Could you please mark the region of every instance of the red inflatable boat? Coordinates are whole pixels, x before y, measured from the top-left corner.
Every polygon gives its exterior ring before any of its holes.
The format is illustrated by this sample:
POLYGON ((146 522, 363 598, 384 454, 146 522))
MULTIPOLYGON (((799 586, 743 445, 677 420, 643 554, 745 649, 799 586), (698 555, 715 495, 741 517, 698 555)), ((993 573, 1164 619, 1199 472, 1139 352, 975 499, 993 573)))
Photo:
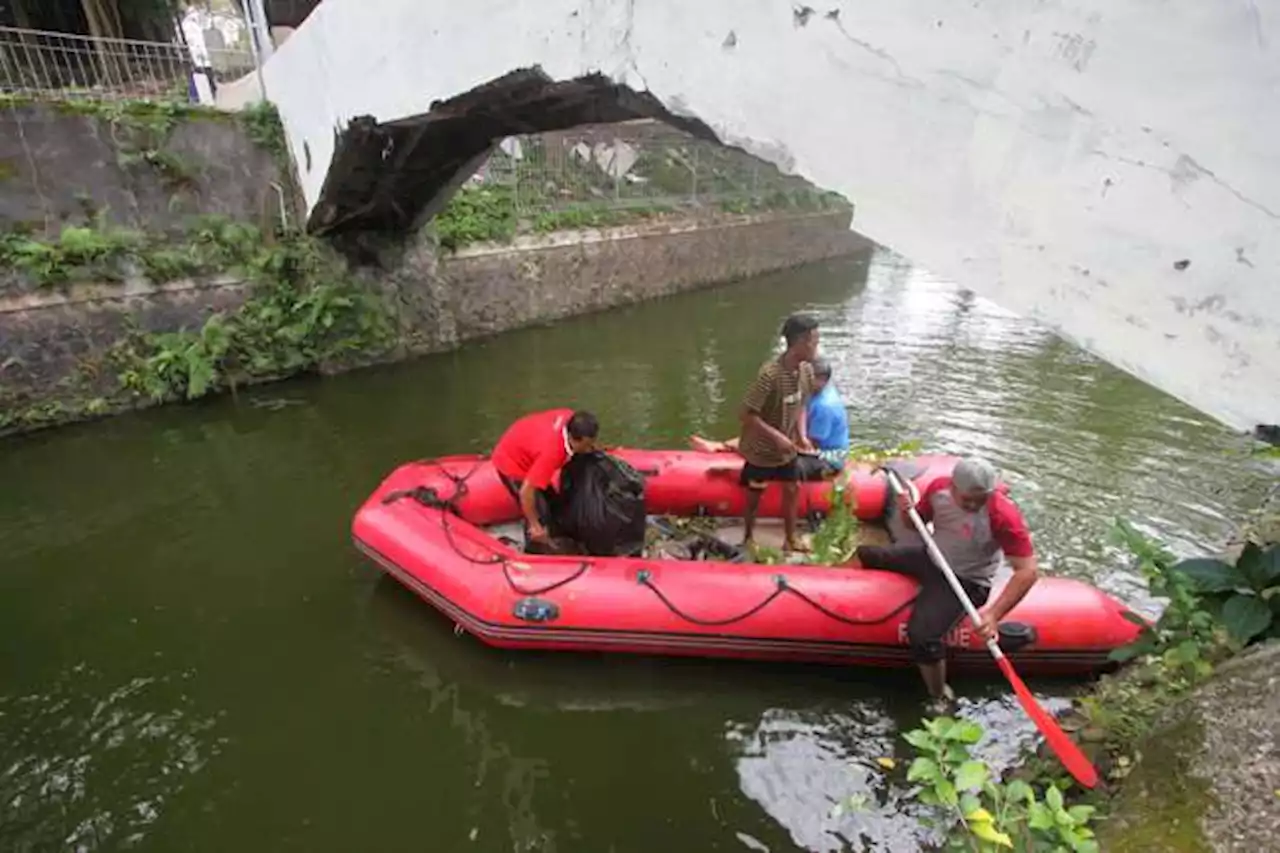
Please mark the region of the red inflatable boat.
MULTIPOLYGON (((730 562, 525 555, 485 528, 520 518, 516 504, 485 457, 457 456, 407 464, 394 471, 359 509, 353 523, 354 543, 383 569, 467 631, 490 645, 508 648, 602 651, 806 661, 881 666, 907 666, 906 623, 918 587, 914 579, 855 566, 759 565, 730 562)), ((1077 580, 1045 575, 1002 625, 1002 644, 1022 672, 1089 673, 1106 667, 1110 651, 1135 639, 1137 627, 1123 616, 1127 608, 1101 590, 1077 580)), ((737 479, 742 459, 734 454, 635 450, 613 450, 646 476, 645 503, 650 514, 741 516, 746 496, 737 479)), ((862 522, 883 524, 894 538, 913 536, 896 510, 883 472, 855 468, 845 493, 848 507, 862 522)), ((955 457, 923 456, 892 463, 920 489, 951 472, 955 457)), ((984 645, 965 623, 947 638, 952 660, 958 665, 990 666, 984 645)), ((831 485, 812 482, 803 486, 800 513, 831 511, 831 485)), ((778 517, 781 492, 772 485, 761 499, 761 517, 778 517)))

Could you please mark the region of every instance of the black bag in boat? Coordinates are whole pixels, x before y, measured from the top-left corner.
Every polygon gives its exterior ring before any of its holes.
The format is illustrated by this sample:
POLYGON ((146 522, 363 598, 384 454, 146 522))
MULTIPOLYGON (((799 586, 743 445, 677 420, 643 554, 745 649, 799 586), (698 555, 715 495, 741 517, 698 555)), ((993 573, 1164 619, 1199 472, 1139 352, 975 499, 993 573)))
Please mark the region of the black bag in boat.
POLYGON ((643 476, 626 462, 601 451, 573 455, 561 470, 559 490, 554 499, 554 533, 572 538, 591 556, 627 556, 641 554, 645 542, 646 524, 643 476))

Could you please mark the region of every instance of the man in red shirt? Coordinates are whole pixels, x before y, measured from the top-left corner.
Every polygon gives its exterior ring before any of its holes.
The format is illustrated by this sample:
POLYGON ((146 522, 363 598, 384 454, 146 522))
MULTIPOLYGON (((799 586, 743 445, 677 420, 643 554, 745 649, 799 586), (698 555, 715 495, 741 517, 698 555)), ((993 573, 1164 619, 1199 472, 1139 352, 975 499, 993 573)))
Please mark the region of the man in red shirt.
MULTIPOLYGON (((1038 579, 1038 568, 1032 541, 1020 510, 1008 496, 997 490, 996 470, 985 460, 970 457, 959 461, 949 478, 938 478, 925 489, 916 508, 923 522, 933 522, 933 538, 975 606, 982 608, 989 598, 993 577, 1004 555, 1014 572, 995 603, 982 609, 980 632, 984 638, 996 637, 999 621, 1018 604, 1038 579)), ((865 567, 895 571, 916 578, 921 585, 906 628, 912 656, 933 699, 948 707, 955 697, 946 682, 944 637, 965 611, 940 570, 934 564, 922 542, 883 547, 867 546, 857 548, 857 557, 865 567)), ((899 509, 905 513, 909 498, 899 494, 899 509)))
POLYGON ((546 518, 545 496, 560 470, 573 454, 594 451, 599 428, 598 421, 592 413, 564 408, 534 413, 520 418, 507 429, 494 448, 491 459, 503 483, 517 501, 526 525, 527 540, 534 543, 545 544, 550 540, 545 524, 546 518), (544 505, 539 507, 540 497, 544 505))

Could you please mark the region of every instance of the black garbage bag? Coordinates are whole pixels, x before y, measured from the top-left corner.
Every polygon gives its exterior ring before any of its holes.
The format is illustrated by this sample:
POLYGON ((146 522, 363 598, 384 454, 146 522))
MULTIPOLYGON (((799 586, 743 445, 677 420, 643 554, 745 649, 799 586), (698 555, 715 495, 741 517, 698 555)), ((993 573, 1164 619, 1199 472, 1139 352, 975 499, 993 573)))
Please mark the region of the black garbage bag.
POLYGON ((645 543, 646 521, 643 476, 625 461, 601 451, 575 454, 562 469, 559 490, 555 495, 553 507, 553 533, 574 539, 587 554, 598 556, 629 556, 641 554, 645 543))

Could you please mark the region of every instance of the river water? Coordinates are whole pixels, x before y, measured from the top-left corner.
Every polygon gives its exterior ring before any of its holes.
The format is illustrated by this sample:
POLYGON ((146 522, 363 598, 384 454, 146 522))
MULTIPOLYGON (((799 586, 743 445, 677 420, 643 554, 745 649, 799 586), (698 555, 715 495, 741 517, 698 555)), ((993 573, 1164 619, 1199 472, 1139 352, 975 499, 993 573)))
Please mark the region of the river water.
MULTIPOLYGON (((1050 570, 1084 577, 1142 607, 1152 606, 1106 534, 1118 514, 1189 554, 1219 543, 1268 482, 1225 429, 1035 326, 883 252, 507 335, 451 354, 330 379, 287 383, 197 405, 168 408, 0 444, 0 850, 564 851, 913 850, 927 838, 906 792, 873 766, 878 756, 906 756, 899 734, 920 720, 920 689, 913 674, 806 667, 502 653, 483 648, 361 561, 347 540, 351 512, 386 472, 405 459, 487 449, 510 419, 534 408, 566 404, 596 409, 610 442, 672 447, 692 432, 731 435, 739 396, 791 310, 815 310, 860 442, 922 439, 933 450, 985 453, 1004 468, 1050 570), (835 813, 853 795, 862 806, 835 813)), ((959 682, 964 711, 990 727, 987 754, 999 761, 1033 736, 998 684, 959 682)), ((1073 686, 1034 684, 1050 703, 1073 686)))

